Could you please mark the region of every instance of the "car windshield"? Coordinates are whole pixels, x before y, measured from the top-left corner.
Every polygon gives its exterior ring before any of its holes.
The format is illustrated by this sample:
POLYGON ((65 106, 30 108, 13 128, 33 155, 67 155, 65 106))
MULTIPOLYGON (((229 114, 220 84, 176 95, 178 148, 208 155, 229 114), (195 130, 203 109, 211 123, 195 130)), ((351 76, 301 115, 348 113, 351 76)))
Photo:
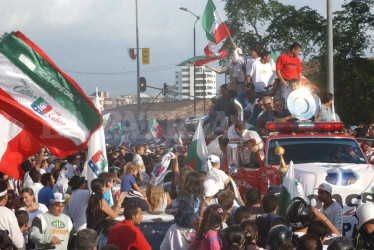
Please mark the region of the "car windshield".
POLYGON ((287 164, 292 160, 295 164, 302 163, 324 162, 327 163, 344 163, 365 164, 367 162, 363 154, 356 141, 350 138, 307 138, 298 137, 294 138, 278 138, 270 139, 268 149, 267 165, 279 165, 279 156, 274 153, 274 150, 278 145, 283 147, 286 150, 283 156, 287 164))

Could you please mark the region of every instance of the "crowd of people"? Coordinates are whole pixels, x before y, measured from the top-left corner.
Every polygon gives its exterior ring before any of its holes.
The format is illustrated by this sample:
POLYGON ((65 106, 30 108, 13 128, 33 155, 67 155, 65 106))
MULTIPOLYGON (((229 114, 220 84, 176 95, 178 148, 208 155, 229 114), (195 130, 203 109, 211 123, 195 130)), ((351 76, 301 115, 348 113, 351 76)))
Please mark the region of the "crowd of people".
POLYGON ((322 182, 318 189, 318 200, 323 204, 319 210, 309 204, 305 197, 293 198, 284 217, 277 215, 280 186, 270 186, 267 194, 263 195, 255 188, 249 188, 243 197, 235 197, 234 192, 225 188, 229 182, 231 177, 221 170, 221 158, 215 155, 208 156, 211 168, 206 172, 202 171, 198 172, 183 164, 186 155, 185 148, 181 147, 172 152, 161 147, 149 148, 149 145, 139 144, 128 148, 125 146, 108 148, 109 171, 101 174, 90 182, 90 191, 87 186, 87 180, 82 176, 87 158, 86 152, 70 156, 65 159, 53 159, 43 147, 39 154, 26 160, 21 164, 25 173, 23 181, 16 181, 1 173, 0 188, 0 249, 88 249, 132 249, 151 249, 150 245, 138 227, 142 220, 142 212, 174 214, 174 222, 167 231, 159 249, 327 249, 353 249, 353 244, 360 249, 368 249, 373 246, 374 204, 366 203, 357 208, 358 228, 359 233, 353 241, 342 236, 342 207, 332 199, 333 191, 331 185, 322 182), (123 222, 115 220, 124 215, 123 222), (81 239, 88 243, 82 246, 81 239))
MULTIPOLYGON (((203 128, 207 138, 212 134, 223 133, 218 142, 222 154, 208 156, 208 168, 198 172, 185 164, 188 147, 179 146, 172 149, 155 144, 142 144, 107 147, 108 172, 103 172, 93 180, 86 180, 87 162, 87 150, 60 160, 53 156, 43 147, 38 155, 29 157, 21 165, 24 175, 21 180, 15 180, 0 172, 0 249, 152 249, 149 243, 137 225, 141 225, 143 212, 174 214, 174 222, 167 231, 160 244, 159 249, 291 249, 374 249, 374 203, 366 203, 358 206, 356 213, 358 220, 358 234, 352 239, 342 236, 342 206, 332 199, 334 189, 327 183, 320 183, 317 192, 319 201, 324 205, 319 209, 312 207, 305 197, 295 197, 290 203, 285 216, 277 215, 280 186, 270 186, 267 194, 261 194, 257 188, 249 188, 242 197, 226 187, 232 178, 221 169, 228 142, 233 139, 254 139, 255 143, 249 149, 249 153, 265 148, 262 136, 267 135, 266 121, 299 121, 288 111, 286 101, 291 92, 304 86, 314 99, 316 108, 311 120, 318 121, 339 121, 338 115, 333 112, 332 103, 333 96, 329 93, 320 93, 312 83, 302 83, 302 70, 298 56, 302 48, 297 42, 291 45, 289 51, 278 58, 276 64, 271 62, 271 53, 255 45, 250 51, 250 56, 244 57, 241 49, 234 42, 230 65, 221 70, 206 66, 219 73, 227 73, 231 78, 229 83, 220 86, 220 97, 213 98, 209 116, 209 123, 203 128), (239 109, 234 102, 239 102, 244 110, 243 120, 239 119, 239 109), (118 221, 123 215, 124 221, 118 221)), ((346 132, 361 139, 361 146, 370 162, 374 164, 374 124, 363 124, 351 127, 346 132)))

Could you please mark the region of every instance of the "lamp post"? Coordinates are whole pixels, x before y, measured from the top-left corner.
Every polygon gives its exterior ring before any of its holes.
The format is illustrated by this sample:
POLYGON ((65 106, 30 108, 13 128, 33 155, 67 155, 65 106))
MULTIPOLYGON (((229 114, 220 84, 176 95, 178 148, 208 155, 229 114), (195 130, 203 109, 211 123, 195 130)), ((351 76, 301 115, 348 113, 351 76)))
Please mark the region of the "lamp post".
MULTIPOLYGON (((198 16, 184 7, 180 7, 180 10, 182 10, 190 13, 196 17, 196 21, 194 22, 193 35, 193 42, 194 44, 193 49, 194 53, 193 54, 195 58, 196 54, 196 31, 195 26, 197 22, 200 18, 200 16, 198 16)), ((196 115, 196 74, 195 65, 194 68, 194 115, 196 115)))

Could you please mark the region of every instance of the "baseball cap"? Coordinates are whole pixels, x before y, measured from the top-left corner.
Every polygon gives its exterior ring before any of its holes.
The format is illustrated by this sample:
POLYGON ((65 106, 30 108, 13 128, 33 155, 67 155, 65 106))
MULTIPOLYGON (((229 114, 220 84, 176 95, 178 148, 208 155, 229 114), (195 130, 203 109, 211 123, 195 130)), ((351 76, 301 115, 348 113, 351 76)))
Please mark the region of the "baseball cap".
POLYGON ((61 203, 65 202, 65 198, 63 194, 61 193, 54 193, 54 198, 49 200, 51 201, 49 202, 56 203, 61 203))
POLYGON ((220 158, 218 156, 214 155, 210 155, 209 157, 209 161, 212 163, 220 163, 220 158))
POLYGON ((219 191, 219 187, 217 183, 212 179, 206 179, 203 184, 204 188, 204 192, 206 197, 214 196, 219 191))
POLYGON ((322 185, 321 183, 317 189, 316 187, 316 190, 323 191, 325 191, 331 194, 332 194, 332 189, 331 185, 330 185, 326 183, 322 183, 322 185))

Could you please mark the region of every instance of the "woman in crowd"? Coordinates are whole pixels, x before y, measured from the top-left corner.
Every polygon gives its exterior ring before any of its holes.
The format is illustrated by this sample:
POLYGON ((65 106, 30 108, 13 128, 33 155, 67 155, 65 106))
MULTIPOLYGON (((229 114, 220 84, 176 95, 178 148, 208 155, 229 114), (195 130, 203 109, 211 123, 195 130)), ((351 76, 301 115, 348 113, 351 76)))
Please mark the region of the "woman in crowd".
POLYGON ((20 210, 24 210, 28 212, 29 218, 29 225, 31 225, 33 220, 38 214, 43 213, 48 211, 48 209, 44 204, 38 203, 36 201, 34 193, 32 189, 28 187, 22 190, 20 196, 21 194, 21 199, 22 203, 24 206, 20 208, 20 210))
MULTIPOLYGON (((44 204, 38 203, 37 203, 35 198, 34 191, 29 187, 27 187, 22 190, 20 194, 22 203, 24 206, 19 209, 20 210, 26 210, 29 216, 29 225, 31 228, 32 222, 37 215, 48 211, 48 209, 44 204)), ((27 239, 26 242, 27 249, 32 249, 36 246, 30 241, 27 242, 27 239)))
POLYGON ((170 196, 168 192, 165 192, 164 187, 160 188, 151 184, 148 184, 146 194, 148 201, 150 205, 150 210, 154 211, 155 212, 163 212, 171 205, 171 201, 170 196))
POLYGON ((198 172, 192 171, 187 176, 182 190, 179 192, 177 200, 178 205, 177 206, 177 211, 175 215, 175 223, 179 226, 187 228, 193 228, 193 223, 195 219, 199 214, 202 204, 204 200, 204 188, 200 176, 198 172))
POLYGON ((103 197, 105 190, 105 186, 104 179, 100 178, 96 179, 92 180, 91 185, 92 194, 89 199, 88 204, 86 211, 87 223, 87 227, 95 230, 99 233, 110 219, 115 219, 118 215, 121 205, 126 195, 126 192, 121 192, 117 199, 112 207, 110 207, 103 197))

